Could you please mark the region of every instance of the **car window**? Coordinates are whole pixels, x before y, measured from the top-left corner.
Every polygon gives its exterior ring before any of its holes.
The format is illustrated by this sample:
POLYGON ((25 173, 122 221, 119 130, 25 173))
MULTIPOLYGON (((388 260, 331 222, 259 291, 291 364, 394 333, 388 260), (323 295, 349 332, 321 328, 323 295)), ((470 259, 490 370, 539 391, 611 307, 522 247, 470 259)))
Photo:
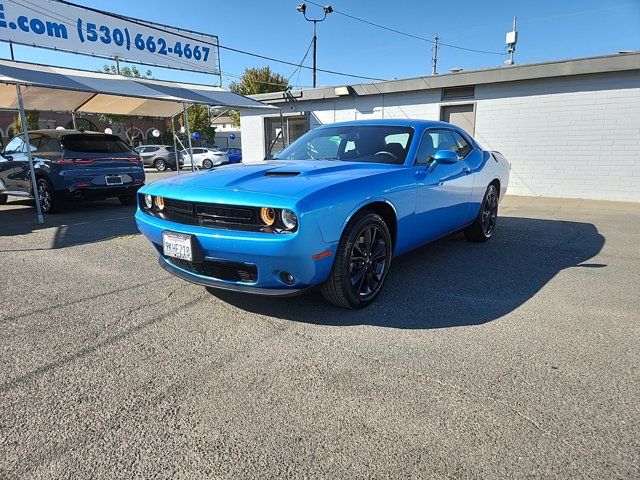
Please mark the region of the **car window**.
POLYGON ((53 138, 43 135, 39 143, 38 153, 41 155, 57 155, 61 153, 61 147, 60 142, 58 138, 53 138))
POLYGON ((22 138, 23 137, 17 136, 12 139, 7 145, 4 152, 6 154, 10 154, 22 152, 24 151, 23 146, 24 142, 22 138))
POLYGON ((144 151, 144 147, 136 147, 134 150, 138 153, 143 153, 144 151))
POLYGON ((127 153, 132 150, 121 140, 118 137, 106 135, 96 135, 75 134, 62 137, 61 142, 65 149, 73 152, 88 153, 127 153))
POLYGON ((440 150, 448 150, 456 152, 459 157, 458 150, 458 146, 451 130, 437 129, 431 129, 424 132, 416 157, 416 164, 427 164, 431 162, 435 153, 440 150))
POLYGON ((452 132, 457 148, 458 157, 462 159, 466 157, 473 149, 473 148, 461 134, 457 132, 452 132))

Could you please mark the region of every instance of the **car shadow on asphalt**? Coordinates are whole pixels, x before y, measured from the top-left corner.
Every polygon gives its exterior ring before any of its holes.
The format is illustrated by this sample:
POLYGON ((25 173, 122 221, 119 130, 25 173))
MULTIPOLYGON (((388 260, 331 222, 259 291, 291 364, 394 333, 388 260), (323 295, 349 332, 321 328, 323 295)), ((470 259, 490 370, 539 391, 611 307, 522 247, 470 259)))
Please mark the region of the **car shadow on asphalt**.
POLYGON ((123 206, 116 200, 89 202, 73 202, 68 204, 63 211, 57 214, 45 215, 45 221, 43 225, 38 225, 36 211, 31 200, 18 200, 11 202, 0 210, 0 238, 25 235, 35 232, 55 229, 51 238, 47 237, 30 241, 28 245, 18 242, 9 247, 5 245, 0 252, 9 252, 58 249, 78 245, 103 241, 120 236, 138 234, 138 230, 134 220, 135 206, 123 206))
POLYGON ((563 270, 571 267, 605 268, 606 265, 587 262, 599 253, 606 241, 593 224, 553 220, 511 217, 501 217, 495 236, 490 242, 479 244, 466 242, 461 234, 450 236, 394 259, 386 284, 378 299, 372 305, 360 310, 345 310, 327 304, 318 291, 298 297, 280 298, 251 296, 222 291, 214 293, 217 297, 243 310, 273 317, 312 324, 335 326, 366 325, 404 329, 423 329, 478 325, 497 319, 516 309, 539 292, 553 277, 563 270))

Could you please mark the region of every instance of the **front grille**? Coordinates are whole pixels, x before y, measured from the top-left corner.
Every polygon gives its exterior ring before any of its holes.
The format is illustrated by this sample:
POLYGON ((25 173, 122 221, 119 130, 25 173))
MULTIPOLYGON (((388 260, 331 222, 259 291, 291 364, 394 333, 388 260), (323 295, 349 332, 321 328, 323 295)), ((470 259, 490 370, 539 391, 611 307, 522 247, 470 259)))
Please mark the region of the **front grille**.
POLYGON ((205 259, 203 263, 195 263, 173 258, 163 257, 176 266, 193 273, 220 280, 245 283, 256 283, 258 278, 258 273, 256 265, 230 261, 205 259))
MULTIPOLYGON (((144 209, 147 213, 169 221, 183 224, 230 229, 254 231, 270 231, 260 221, 258 215, 258 209, 254 207, 237 206, 220 204, 208 204, 164 198, 165 207, 163 211, 144 209)), ((144 200, 141 195, 140 206, 144 206, 144 200)))

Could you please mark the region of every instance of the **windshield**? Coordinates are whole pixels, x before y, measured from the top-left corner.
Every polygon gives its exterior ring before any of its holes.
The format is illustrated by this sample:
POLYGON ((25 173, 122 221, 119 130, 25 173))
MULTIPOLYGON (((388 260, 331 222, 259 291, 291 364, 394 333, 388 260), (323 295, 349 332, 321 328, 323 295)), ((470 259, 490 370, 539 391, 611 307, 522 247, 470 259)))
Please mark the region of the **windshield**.
POLYGON ((412 127, 376 125, 350 125, 321 128, 313 130, 304 135, 284 150, 274 155, 274 159, 285 160, 333 160, 376 163, 403 164, 406 158, 413 134, 412 127))

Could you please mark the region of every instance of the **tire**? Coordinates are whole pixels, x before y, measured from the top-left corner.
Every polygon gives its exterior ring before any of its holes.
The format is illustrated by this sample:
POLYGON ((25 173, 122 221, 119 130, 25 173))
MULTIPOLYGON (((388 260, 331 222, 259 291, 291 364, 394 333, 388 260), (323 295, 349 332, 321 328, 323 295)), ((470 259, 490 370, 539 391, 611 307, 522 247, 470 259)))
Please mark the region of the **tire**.
POLYGON ((208 159, 204 159, 202 163, 203 168, 207 169, 208 170, 212 168, 213 168, 213 164, 212 160, 208 159))
POLYGON ((48 214, 58 213, 62 208, 62 200, 59 194, 55 192, 50 182, 44 178, 37 179, 37 185, 41 209, 43 213, 48 214))
POLYGON ((0 205, 3 205, 7 203, 8 199, 8 195, 4 194, 0 195, 0 205))
POLYGON ((165 160, 160 158, 155 160, 153 165, 159 172, 163 172, 167 170, 167 165, 165 161, 165 160))
POLYGON ((321 287, 322 294, 327 301, 339 307, 355 309, 365 307, 375 300, 383 286, 389 271, 392 253, 392 240, 387 226, 382 217, 374 213, 365 212, 349 222, 340 239, 331 272, 328 279, 321 287))
POLYGON ((132 195, 127 195, 119 196, 118 198, 121 204, 127 206, 135 205, 137 200, 136 195, 130 194, 132 195))
POLYGON ((485 193, 478 215, 472 224, 464 230, 464 235, 467 241, 474 242, 486 242, 492 237, 495 231, 497 221, 499 193, 495 185, 491 184, 485 193))

